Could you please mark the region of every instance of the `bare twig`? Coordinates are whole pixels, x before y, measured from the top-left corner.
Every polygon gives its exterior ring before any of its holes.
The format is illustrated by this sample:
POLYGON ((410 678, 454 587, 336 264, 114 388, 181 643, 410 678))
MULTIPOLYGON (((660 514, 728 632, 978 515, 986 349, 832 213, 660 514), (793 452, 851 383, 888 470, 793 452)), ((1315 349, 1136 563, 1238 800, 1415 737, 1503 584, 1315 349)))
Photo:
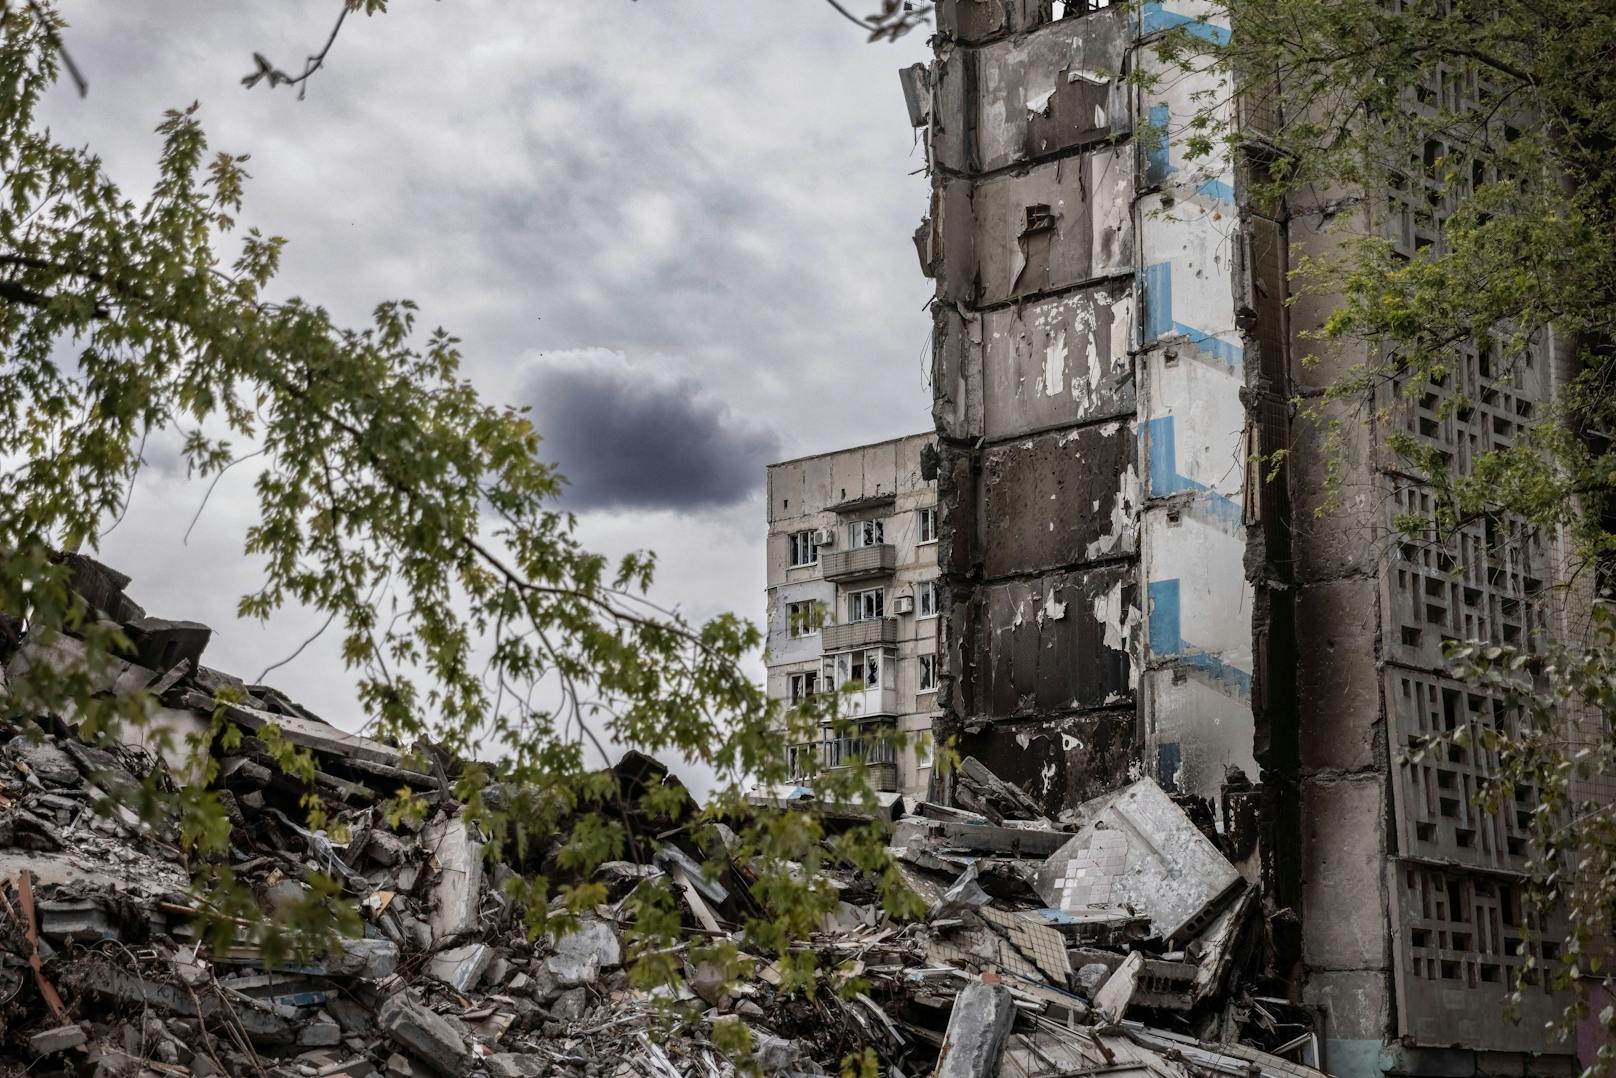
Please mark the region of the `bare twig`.
POLYGON ((865 30, 875 30, 873 25, 854 15, 837 0, 826 0, 827 4, 849 21, 865 30))
POLYGON ((266 78, 272 88, 279 85, 299 85, 298 100, 304 99, 307 80, 322 67, 340 32, 351 7, 346 0, 342 0, 342 7, 324 45, 319 52, 306 57, 304 70, 300 75, 292 76, 278 68, 260 53, 255 52, 253 56, 257 69, 241 79, 242 85, 249 89, 266 78))
POLYGON ((292 662, 311 644, 322 636, 337 616, 338 609, 333 607, 324 622, 316 631, 306 638, 287 656, 265 667, 254 679, 254 684, 262 684, 269 673, 292 662))
POLYGON ((220 469, 209 486, 182 538, 182 544, 188 544, 188 540, 191 533, 210 500, 214 491, 226 472, 243 461, 264 454, 265 449, 260 449, 233 460, 220 469))

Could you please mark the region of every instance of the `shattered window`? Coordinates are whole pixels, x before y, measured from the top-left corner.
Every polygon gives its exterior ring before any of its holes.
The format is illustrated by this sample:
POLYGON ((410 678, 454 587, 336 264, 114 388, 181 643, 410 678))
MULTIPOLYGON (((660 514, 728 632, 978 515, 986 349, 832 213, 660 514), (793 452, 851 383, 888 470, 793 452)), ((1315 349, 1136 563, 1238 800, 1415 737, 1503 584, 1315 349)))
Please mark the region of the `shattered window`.
POLYGON ((918 657, 919 663, 918 691, 923 692, 935 690, 937 686, 937 667, 935 655, 922 655, 918 657))
POLYGON ((818 547, 814 542, 814 533, 810 531, 799 531, 789 535, 789 567, 798 567, 816 564, 819 560, 818 547))
POLYGON ((937 511, 935 507, 929 507, 918 510, 918 544, 937 542, 937 511))
POLYGON ((880 520, 857 521, 850 525, 850 546, 855 549, 870 546, 880 545, 884 543, 884 522, 880 520))
POLYGON ((789 693, 790 703, 795 706, 800 704, 817 691, 818 681, 818 674, 814 672, 791 674, 789 684, 789 693))
POLYGON ((936 581, 926 581, 916 585, 915 594, 917 616, 922 618, 936 616, 938 612, 936 581))
POLYGON ((819 602, 807 601, 787 603, 788 623, 788 636, 792 639, 813 635, 819 631, 823 618, 819 602))
POLYGON ((824 660, 824 674, 829 683, 826 687, 827 691, 838 690, 852 682, 862 685, 863 678, 862 653, 841 653, 824 660))
POLYGON ((865 688, 880 688, 881 668, 882 668, 881 653, 878 649, 866 652, 865 667, 866 676, 865 683, 865 688))
POLYGON ((884 589, 877 588, 849 593, 849 622, 855 622, 876 619, 884 617, 884 589))

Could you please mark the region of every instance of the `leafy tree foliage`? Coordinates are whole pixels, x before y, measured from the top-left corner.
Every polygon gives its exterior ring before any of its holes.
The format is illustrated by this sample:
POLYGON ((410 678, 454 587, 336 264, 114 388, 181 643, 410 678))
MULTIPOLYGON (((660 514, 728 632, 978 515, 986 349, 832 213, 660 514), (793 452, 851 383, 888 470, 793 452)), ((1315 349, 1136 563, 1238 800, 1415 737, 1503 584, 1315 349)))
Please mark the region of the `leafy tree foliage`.
MULTIPOLYGON (((489 836, 494 857, 538 841, 561 846, 557 872, 519 884, 535 933, 604 899, 591 869, 654 841, 631 832, 612 777, 595 766, 612 744, 698 762, 716 774, 716 789, 698 810, 675 791, 653 792, 643 805, 707 841, 721 820, 733 830, 731 853, 752 865, 765 909, 744 927, 751 953, 783 953, 837 903, 821 866, 856 865, 882 885, 894 912, 911 906, 874 828, 854 828, 830 839, 815 812, 757 813, 743 795, 754 782, 783 783, 793 774, 785 746, 815 739, 835 714, 835 698, 782 714, 740 665, 761 641, 757 629, 727 614, 699 626, 651 604, 652 556, 635 554, 614 565, 579 544, 574 519, 554 504, 563 478, 538 456, 540 437, 522 412, 484 402, 463 374, 458 340, 444 329, 422 330, 413 302, 380 302, 366 326, 342 327, 321 306, 276 291, 283 238, 241 227, 248 155, 210 151, 195 104, 161 118, 158 181, 145 199, 124 192, 91 152, 60 143, 35 115, 58 75, 62 22, 44 4, 0 9, 0 417, 7 466, 0 478, 0 610, 26 618, 31 639, 66 633, 81 639, 86 659, 57 671, 40 664, 10 682, 0 708, 13 721, 51 713, 77 721, 86 737, 115 735, 149 722, 152 697, 101 693, 103 674, 130 643, 70 589, 59 549, 90 548, 127 502, 148 437, 181 435, 191 476, 209 482, 240 461, 254 467, 258 514, 244 542, 264 574, 239 603, 241 616, 266 619, 291 603, 330 617, 375 736, 480 761, 460 774, 453 792, 489 836)), ((319 878, 306 906, 269 919, 224 865, 228 833, 207 748, 240 737, 221 713, 199 748, 202 770, 177 787, 154 775, 135 799, 139 811, 178 834, 195 874, 199 905, 225 934, 245 918, 270 956, 315 946, 353 922, 341 879, 319 878)), ((630 950, 639 984, 669 979, 678 908, 666 886, 640 889, 630 950)), ((810 776, 828 802, 872 807, 869 775, 856 767, 810 776)), ((720 940, 687 952, 735 973, 743 962, 735 944, 720 940)), ((788 980, 813 985, 813 953, 787 954, 788 980)), ((269 737, 287 773, 307 775, 311 761, 269 737)), ((393 812, 417 811, 402 791, 393 812)), ((327 825, 312 800, 310 826, 327 825)))
MULTIPOLYGON (((1523 975, 1532 984, 1547 976, 1564 988, 1588 978, 1611 984, 1611 941, 1616 938, 1616 798, 1593 796, 1592 785, 1616 773, 1616 742, 1608 719, 1616 710, 1616 612, 1603 602, 1593 608, 1588 639, 1576 646, 1549 639, 1534 651, 1469 641, 1448 649, 1455 674, 1472 685, 1489 690, 1513 719, 1506 725, 1461 726, 1450 738, 1462 748, 1475 748, 1496 762, 1476 794, 1477 806, 1488 812, 1515 811, 1517 790, 1531 788, 1537 802, 1528 821, 1527 902, 1551 924, 1563 924, 1561 953, 1547 963, 1529 955, 1523 975)), ((1616 1054, 1609 1042, 1602 1047, 1593 1073, 1609 1069, 1616 1054)), ((1616 1017, 1608 1004, 1597 1017, 1608 1030, 1616 1017)), ((1581 999, 1566 1020, 1585 1017, 1587 1001, 1581 999)))
MULTIPOLYGON (((1454 673, 1509 700, 1522 716, 1515 727, 1482 734, 1501 762, 1497 777, 1479 799, 1496 810, 1516 783, 1546 792, 1535 826, 1531 894, 1540 926, 1562 909, 1571 919, 1558 960, 1525 973, 1568 985, 1611 976, 1607 950, 1616 892, 1610 812, 1578 779, 1613 769, 1609 669, 1616 656, 1608 613, 1588 610, 1616 555, 1616 459, 1610 444, 1616 424, 1616 210, 1616 69, 1608 62, 1616 12, 1609 4, 1558 0, 1208 0, 1215 18, 1233 28, 1226 42, 1191 25, 1169 36, 1160 49, 1169 71, 1210 70, 1227 75, 1238 95, 1202 94, 1186 134, 1194 154, 1235 154, 1255 207, 1325 227, 1331 247, 1295 261, 1292 290, 1328 315, 1310 335, 1313 361, 1330 360, 1324 394, 1297 402, 1302 416, 1326 427, 1326 458, 1346 447, 1344 423, 1367 425, 1433 493, 1432 510, 1396 521, 1401 537, 1455 551, 1457 530, 1482 520, 1569 537, 1571 552, 1555 570, 1560 593, 1544 598, 1563 642, 1537 638, 1510 649, 1479 640, 1451 647, 1454 673), (1496 386, 1520 379, 1529 355, 1557 365, 1559 390, 1509 447, 1482 448, 1466 468, 1397 427, 1397 409, 1444 385, 1446 414, 1465 415, 1474 404, 1456 384, 1463 352, 1484 349, 1496 386), (1403 212, 1437 237, 1408 256, 1387 238, 1403 212)), ((1558 1032, 1566 1033, 1584 1005, 1580 1000, 1558 1032)), ((1609 1009, 1600 1018, 1616 1033, 1609 1009)))

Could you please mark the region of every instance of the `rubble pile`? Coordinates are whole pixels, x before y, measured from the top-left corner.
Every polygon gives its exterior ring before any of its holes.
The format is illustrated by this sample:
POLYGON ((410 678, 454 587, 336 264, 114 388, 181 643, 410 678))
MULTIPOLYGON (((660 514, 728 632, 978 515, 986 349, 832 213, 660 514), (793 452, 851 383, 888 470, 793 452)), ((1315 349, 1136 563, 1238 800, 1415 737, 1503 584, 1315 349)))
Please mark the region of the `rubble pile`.
MULTIPOLYGON (((1315 1015, 1283 997, 1280 980, 1265 976, 1261 902, 1202 806, 1184 806, 1147 777, 1053 821, 1022 791, 968 758, 956 778, 952 805, 896 798, 884 802, 892 853, 926 915, 902 921, 883 913, 874 885, 850 867, 834 874, 841 905, 802 946, 817 953, 821 982, 815 993, 783 992, 781 972, 739 927, 759 907, 746 861, 668 828, 636 859, 599 866, 608 899, 565 935, 532 939, 503 882, 546 861, 547 851, 527 849, 525 865, 496 861, 451 794, 455 762, 436 755, 424 769, 395 747, 333 728, 283 694, 205 668, 206 626, 150 618, 123 593, 128 580, 85 557, 70 556, 78 592, 124 629, 136 650, 101 686, 109 694, 149 690, 159 698, 158 726, 181 733, 205 728, 223 686, 235 689, 227 713, 248 735, 227 750, 215 742, 216 788, 230 819, 230 867, 269 911, 303 894, 312 871, 336 878, 359 913, 364 931, 320 960, 273 964, 262 951, 197 936, 180 847, 124 803, 143 777, 186 783, 195 761, 165 758, 146 743, 89 745, 70 716, 43 716, 0 735, 0 1073, 113 1075, 464 1076, 568 1075, 577 1078, 720 1078, 740 1072, 791 1075, 837 1074, 844 1056, 869 1049, 885 1074, 950 1078, 1074 1078, 1079 1075, 1319 1075, 1315 1015), (707 967, 685 961, 683 982, 648 993, 629 984, 625 902, 648 879, 673 882, 691 940, 729 939, 757 961, 740 985, 722 986, 707 967), (282 775, 257 733, 271 724, 318 762, 310 782, 282 775), (429 806, 425 819, 390 824, 379 806, 402 785, 429 806), (738 1022, 751 1029, 753 1059, 727 1057, 720 1025, 738 1022), (307 830, 304 797, 322 799, 332 828, 307 830)), ((624 812, 678 781, 653 759, 630 752, 612 770, 624 812)), ((38 641, 0 632, 0 659, 10 680, 35 663, 70 664, 77 654, 71 637, 38 641)), ((810 790, 759 790, 757 802, 787 811, 810 790)))

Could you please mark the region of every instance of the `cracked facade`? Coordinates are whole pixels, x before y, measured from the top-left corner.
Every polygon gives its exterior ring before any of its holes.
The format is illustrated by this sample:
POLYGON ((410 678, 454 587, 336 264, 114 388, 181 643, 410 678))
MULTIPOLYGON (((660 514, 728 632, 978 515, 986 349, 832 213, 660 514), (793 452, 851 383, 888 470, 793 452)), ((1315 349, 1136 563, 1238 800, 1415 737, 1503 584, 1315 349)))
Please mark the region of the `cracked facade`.
MULTIPOLYGON (((1126 73, 1159 67, 1149 40, 1174 25, 1219 39, 1228 33, 1191 0, 1089 9, 1032 0, 940 0, 934 62, 902 73, 912 119, 923 128, 933 184, 929 211, 915 237, 924 271, 935 280, 933 384, 937 437, 941 650, 938 732, 1058 812, 1146 773, 1171 790, 1222 804, 1222 824, 1268 903, 1275 968, 1323 1016, 1327 1070, 1341 1076, 1569 1073, 1570 1046, 1547 1046, 1540 1030, 1563 1001, 1547 992, 1528 1000, 1520 1025, 1501 1021, 1520 928, 1521 827, 1532 793, 1498 818, 1478 818, 1467 797, 1488 760, 1461 752, 1411 765, 1398 756, 1411 738, 1463 724, 1509 720, 1491 701, 1442 676, 1441 640, 1474 636, 1521 644, 1551 616, 1538 602, 1557 555, 1551 538, 1503 523, 1477 524, 1450 548, 1396 541, 1392 521, 1430 497, 1397 463, 1376 430, 1358 421, 1345 447, 1325 447, 1289 401, 1319 394, 1341 367, 1302 367, 1302 333, 1329 310, 1318 298, 1287 305, 1290 252, 1327 250, 1326 218, 1351 211, 1370 229, 1370 198, 1349 209, 1293 204, 1267 217, 1242 198, 1242 170, 1258 159, 1272 104, 1242 100, 1237 120, 1252 157, 1189 162, 1182 139, 1201 94, 1232 98, 1220 75, 1172 73, 1147 90, 1126 73), (1317 514, 1329 462, 1345 475, 1343 503, 1317 514)), ((1406 430, 1465 464, 1471 453, 1507 443, 1547 397, 1556 372, 1548 349, 1506 379, 1481 346, 1449 385, 1432 384, 1412 407, 1389 385, 1378 404, 1406 430), (1451 414, 1441 406, 1460 387, 1480 406, 1451 414)), ((1414 190, 1388 226, 1400 246, 1440 241, 1414 190)))

